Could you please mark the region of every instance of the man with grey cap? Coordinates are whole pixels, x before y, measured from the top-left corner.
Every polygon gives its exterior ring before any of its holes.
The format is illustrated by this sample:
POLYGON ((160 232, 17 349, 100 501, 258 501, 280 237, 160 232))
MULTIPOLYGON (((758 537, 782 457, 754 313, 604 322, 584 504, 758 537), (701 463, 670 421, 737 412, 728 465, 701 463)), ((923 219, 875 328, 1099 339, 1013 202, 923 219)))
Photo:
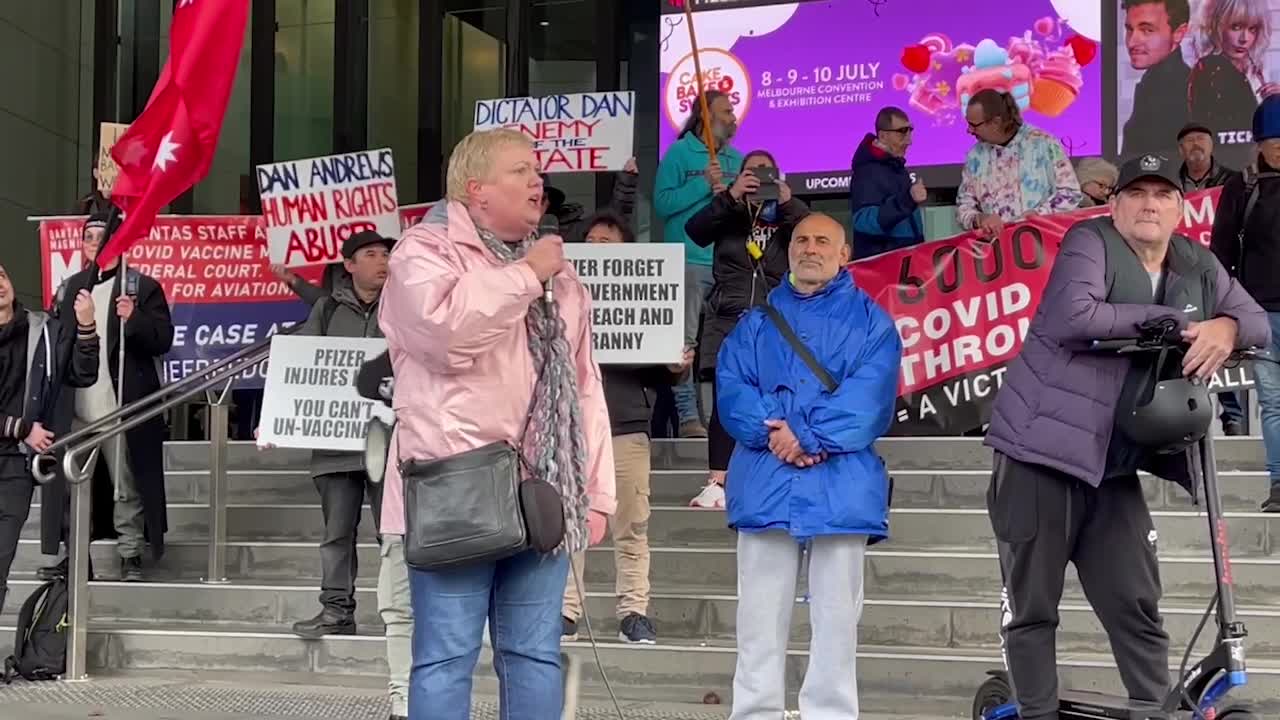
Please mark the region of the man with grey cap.
POLYGON ((995 449, 992 479, 987 498, 1005 585, 1002 636, 1007 663, 1022 719, 1058 718, 1055 637, 1067 563, 1074 564, 1088 598, 1108 635, 1122 680, 1132 700, 1163 700, 1168 689, 1168 639, 1158 607, 1161 592, 1155 530, 1137 473, 1141 469, 1185 486, 1190 483, 1185 453, 1160 454, 1121 420, 1133 413, 1156 380, 1180 376, 1206 378, 1222 367, 1232 349, 1267 343, 1270 333, 1265 313, 1203 246, 1175 233, 1184 205, 1177 166, 1167 157, 1145 154, 1123 165, 1110 204, 1111 216, 1078 222, 1065 236, 1020 353, 1009 366, 995 405, 986 444, 995 449), (1180 361, 1089 352, 1090 341, 1138 337, 1149 322, 1173 322, 1188 346, 1180 361))
MULTIPOLYGON (((364 500, 367 493, 375 527, 379 526, 381 486, 371 482, 365 470, 362 453, 315 450, 312 456, 312 474, 320 496, 325 529, 320 549, 322 566, 321 611, 315 618, 295 623, 293 633, 305 638, 316 638, 332 634, 355 634, 355 580, 358 572, 356 542, 364 500)), ((363 231, 349 237, 341 248, 349 278, 339 282, 330 295, 316 302, 303 326, 296 334, 336 337, 383 337, 378 322, 379 300, 387 277, 389 256, 394 242, 372 231, 363 231)))
MULTIPOLYGON (((1220 164, 1214 156, 1214 138, 1212 130, 1200 122, 1189 122, 1177 134, 1178 151, 1183 161, 1179 174, 1181 188, 1184 194, 1223 186, 1239 172, 1220 164)), ((1221 408, 1220 418, 1224 434, 1230 436, 1244 435, 1244 414, 1239 395, 1233 392, 1225 392, 1218 395, 1221 408)))

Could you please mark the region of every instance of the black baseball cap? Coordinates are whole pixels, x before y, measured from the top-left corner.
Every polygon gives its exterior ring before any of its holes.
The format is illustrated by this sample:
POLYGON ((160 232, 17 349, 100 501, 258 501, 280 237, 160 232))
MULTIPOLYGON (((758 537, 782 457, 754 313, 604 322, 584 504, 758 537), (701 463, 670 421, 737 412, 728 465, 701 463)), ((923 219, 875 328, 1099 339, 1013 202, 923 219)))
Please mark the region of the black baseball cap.
POLYGON ((1205 124, 1194 122, 1189 122, 1178 132, 1176 140, 1180 141, 1186 136, 1193 133, 1203 133, 1209 135, 1212 139, 1213 133, 1205 124))
POLYGON ((1178 165, 1165 156, 1156 154, 1146 154, 1134 158, 1124 163, 1120 169, 1119 175, 1114 191, 1119 192, 1136 182, 1145 179, 1162 180, 1180 191, 1182 188, 1178 165))
POLYGON ((361 249, 370 245, 381 244, 385 245, 389 252, 394 246, 394 241, 384 237, 372 230, 366 230, 354 234, 344 241, 342 248, 342 254, 344 258, 351 259, 361 249))

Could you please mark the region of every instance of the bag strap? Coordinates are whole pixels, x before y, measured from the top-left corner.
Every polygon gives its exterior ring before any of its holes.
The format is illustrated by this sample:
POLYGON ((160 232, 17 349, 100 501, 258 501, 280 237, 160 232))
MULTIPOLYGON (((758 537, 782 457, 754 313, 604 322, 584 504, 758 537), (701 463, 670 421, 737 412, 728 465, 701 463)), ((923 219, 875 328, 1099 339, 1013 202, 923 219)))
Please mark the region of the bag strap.
POLYGON ((830 373, 819 363, 810 350, 800 339, 778 310, 771 304, 766 302, 762 307, 772 322, 795 352, 816 377, 820 380, 828 392, 835 392, 838 387, 837 383, 830 373))
POLYGON ((338 308, 338 303, 331 295, 320 300, 324 305, 321 310, 320 327, 320 335, 327 336, 332 319, 338 308))

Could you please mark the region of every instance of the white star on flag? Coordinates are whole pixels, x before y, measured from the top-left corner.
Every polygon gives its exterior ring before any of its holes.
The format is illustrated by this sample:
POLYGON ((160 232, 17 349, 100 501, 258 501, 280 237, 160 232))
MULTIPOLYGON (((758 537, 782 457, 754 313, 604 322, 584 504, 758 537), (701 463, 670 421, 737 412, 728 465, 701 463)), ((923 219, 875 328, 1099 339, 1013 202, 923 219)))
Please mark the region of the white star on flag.
POLYGON ((153 167, 158 169, 162 172, 166 171, 168 163, 177 161, 174 151, 182 146, 172 141, 173 132, 169 131, 162 139, 154 160, 153 167))

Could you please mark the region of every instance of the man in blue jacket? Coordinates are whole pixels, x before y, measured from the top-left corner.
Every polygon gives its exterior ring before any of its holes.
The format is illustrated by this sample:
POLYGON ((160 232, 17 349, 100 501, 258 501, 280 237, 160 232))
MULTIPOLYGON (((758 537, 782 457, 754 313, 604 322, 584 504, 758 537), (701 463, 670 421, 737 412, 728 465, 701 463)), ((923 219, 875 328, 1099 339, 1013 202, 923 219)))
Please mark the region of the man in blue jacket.
MULTIPOLYGON (((664 241, 684 243, 685 251, 685 347, 690 350, 696 346, 698 326, 703 304, 714 286, 712 249, 695 244, 684 230, 687 221, 710 203, 715 195, 725 190, 733 183, 741 169, 744 156, 729 145, 737 129, 737 122, 730 97, 718 91, 707 91, 706 100, 710 115, 704 116, 701 101, 696 103, 676 142, 669 148, 659 164, 654 189, 654 209, 664 224, 664 241), (709 123, 716 146, 714 157, 706 146, 704 127, 709 123)), ((676 387, 674 391, 682 437, 706 437, 707 433, 698 411, 696 384, 692 378, 676 387)))
POLYGON ((850 188, 850 202, 854 235, 854 258, 861 259, 921 243, 924 239, 922 213, 919 207, 927 200, 927 191, 922 181, 912 179, 905 165, 906 153, 912 142, 913 128, 906 113, 897 107, 885 107, 876 115, 875 134, 867 134, 854 155, 850 188))
POLYGON ((789 249, 791 275, 768 296, 769 306, 755 308, 734 328, 717 357, 718 409, 725 427, 738 443, 730 462, 726 504, 730 526, 738 531, 738 634, 732 720, 771 720, 783 716, 785 697, 785 662, 802 545, 808 544, 812 634, 809 665, 799 699, 800 714, 807 720, 858 718, 855 654, 863 596, 863 569, 866 546, 888 537, 889 478, 873 443, 889 429, 894 415, 902 346, 892 318, 854 284, 845 267, 851 255, 842 226, 827 215, 813 214, 796 225, 789 249))

